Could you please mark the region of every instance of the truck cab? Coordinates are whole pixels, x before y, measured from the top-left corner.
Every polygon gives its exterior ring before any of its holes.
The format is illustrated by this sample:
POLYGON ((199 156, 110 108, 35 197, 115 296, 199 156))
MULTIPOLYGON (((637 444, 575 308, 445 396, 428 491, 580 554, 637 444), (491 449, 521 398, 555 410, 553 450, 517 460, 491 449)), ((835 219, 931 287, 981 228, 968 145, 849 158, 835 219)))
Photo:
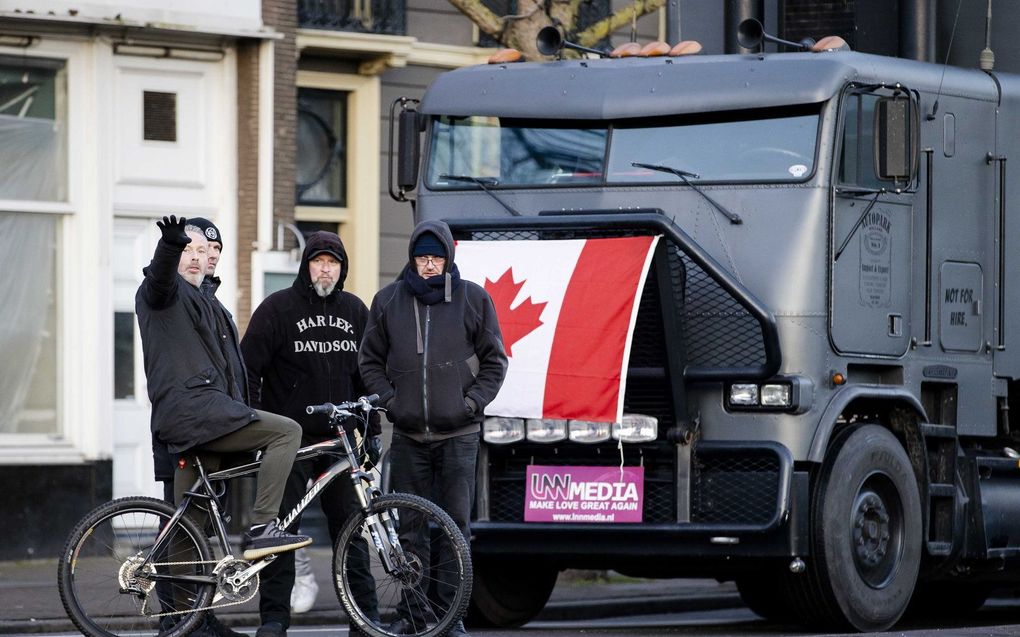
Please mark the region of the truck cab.
POLYGON ((1007 246, 1020 211, 1005 161, 1020 132, 1020 84, 1016 77, 843 51, 741 55, 657 56, 488 64, 438 76, 420 102, 401 101, 400 199, 413 190, 414 218, 447 220, 459 242, 538 241, 646 236, 658 237, 637 305, 623 384, 623 417, 651 417, 655 432, 641 439, 571 437, 590 423, 533 423, 489 411, 478 469, 472 545, 476 574, 473 614, 496 625, 520 625, 541 611, 562 568, 597 568, 646 577, 712 577, 735 580, 750 608, 768 617, 793 617, 824 629, 887 630, 908 610, 982 603, 992 586, 1019 579, 1020 517, 1005 513, 1020 494, 1016 428, 1007 406, 1020 371, 1019 296, 1005 284, 1020 277, 1020 257, 1007 246), (644 467, 641 519, 622 523, 525 521, 529 466, 644 467), (529 435, 553 428, 566 437, 529 435))

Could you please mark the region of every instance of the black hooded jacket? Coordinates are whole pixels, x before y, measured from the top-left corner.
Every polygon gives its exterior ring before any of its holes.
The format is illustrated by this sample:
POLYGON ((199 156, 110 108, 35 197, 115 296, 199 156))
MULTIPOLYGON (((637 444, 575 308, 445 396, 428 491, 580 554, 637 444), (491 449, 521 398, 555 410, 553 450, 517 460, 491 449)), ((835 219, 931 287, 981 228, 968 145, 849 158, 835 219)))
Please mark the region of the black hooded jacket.
POLYGON ((375 296, 359 359, 362 375, 369 391, 379 394, 397 431, 419 440, 431 440, 477 432, 485 406, 493 400, 501 387, 508 365, 495 309, 488 293, 475 283, 460 279, 454 260, 455 246, 450 228, 441 220, 420 223, 411 236, 408 253, 409 262, 397 281, 385 287, 375 296), (442 274, 425 280, 419 276, 411 253, 419 236, 427 231, 435 234, 446 249, 447 260, 442 274))
MULTIPOLYGON (((171 456, 166 443, 156 435, 152 435, 152 440, 154 475, 155 481, 164 481, 173 480, 178 453, 171 456)), ((229 312, 222 306, 215 295, 221 283, 220 277, 206 275, 200 286, 201 292, 206 295, 215 306, 219 306, 219 310, 229 317, 229 312)), ((239 348, 236 343, 236 331, 233 336, 235 346, 229 349, 231 364, 240 369, 243 364, 239 348)))
MULTIPOLYGON (((261 303, 252 316, 241 345, 248 372, 248 386, 254 407, 290 417, 300 423, 304 431, 303 442, 307 444, 325 439, 331 434, 326 415, 308 415, 305 410, 308 405, 352 400, 367 393, 361 380, 357 363, 358 351, 368 318, 368 309, 358 297, 342 290, 348 271, 348 257, 337 234, 322 231, 312 234, 307 240, 299 273, 291 287, 272 294, 261 303), (335 289, 325 298, 318 296, 310 278, 309 258, 325 250, 341 260, 341 270, 335 289)), ((378 424, 373 422, 374 436, 379 433, 378 424)))
MULTIPOLYGON (((179 453, 237 430, 258 418, 247 404, 245 372, 238 347, 236 327, 230 314, 215 298, 189 283, 176 272, 184 246, 172 245, 159 240, 151 264, 143 270, 144 279, 136 294, 135 308, 141 334, 148 395, 152 406, 151 419, 155 453, 157 440, 165 444, 171 454, 179 453)), ((164 467, 156 465, 157 478, 164 467)))

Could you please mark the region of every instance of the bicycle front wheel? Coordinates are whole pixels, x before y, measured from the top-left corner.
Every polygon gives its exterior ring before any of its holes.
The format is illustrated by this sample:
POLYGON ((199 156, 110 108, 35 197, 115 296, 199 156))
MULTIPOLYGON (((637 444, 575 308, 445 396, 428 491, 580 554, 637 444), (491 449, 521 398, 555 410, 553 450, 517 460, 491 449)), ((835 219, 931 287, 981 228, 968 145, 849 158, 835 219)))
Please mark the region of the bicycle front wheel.
POLYGON ((468 543, 450 517, 434 503, 418 496, 397 493, 382 496, 373 501, 367 514, 361 511, 350 519, 338 537, 334 552, 333 570, 336 593, 353 626, 374 637, 389 637, 402 634, 423 637, 440 637, 464 616, 471 595, 472 567, 468 543), (395 620, 402 620, 402 626, 393 624, 395 620))
POLYGON ((184 579, 191 577, 210 578, 215 565, 207 538, 189 518, 183 517, 169 530, 158 551, 154 551, 154 543, 175 513, 175 508, 160 500, 142 497, 131 497, 112 501, 93 510, 78 523, 67 540, 58 567, 58 590, 68 616, 83 634, 92 637, 155 635, 162 637, 180 637, 189 633, 205 618, 201 609, 210 604, 216 584, 184 579))

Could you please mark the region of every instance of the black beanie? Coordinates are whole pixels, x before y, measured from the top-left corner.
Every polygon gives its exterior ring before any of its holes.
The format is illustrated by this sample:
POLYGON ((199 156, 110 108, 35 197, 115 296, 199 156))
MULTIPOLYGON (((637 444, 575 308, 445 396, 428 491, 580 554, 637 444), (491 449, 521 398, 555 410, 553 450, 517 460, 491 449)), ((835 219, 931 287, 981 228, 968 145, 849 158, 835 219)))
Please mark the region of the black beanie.
POLYGON ((192 218, 188 218, 187 224, 197 226, 209 241, 219 242, 222 250, 223 244, 222 236, 217 226, 207 219, 199 217, 192 218))
POLYGON ((412 252, 412 256, 420 256, 429 255, 441 257, 446 257, 446 249, 437 236, 431 232, 423 232, 415 242, 412 252))

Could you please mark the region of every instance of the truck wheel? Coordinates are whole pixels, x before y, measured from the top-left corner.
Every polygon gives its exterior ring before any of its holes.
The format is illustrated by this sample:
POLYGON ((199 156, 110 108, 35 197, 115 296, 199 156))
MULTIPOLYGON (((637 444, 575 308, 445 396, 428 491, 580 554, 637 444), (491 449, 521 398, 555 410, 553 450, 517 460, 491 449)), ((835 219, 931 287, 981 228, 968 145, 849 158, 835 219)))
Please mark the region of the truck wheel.
POLYGON ((884 427, 872 424, 849 428, 838 434, 829 451, 815 487, 811 517, 811 552, 806 573, 788 576, 787 580, 795 594, 797 611, 812 624, 834 630, 883 631, 894 625, 906 610, 917 580, 921 554, 922 519, 918 487, 909 459, 899 441, 884 427))
POLYGON ((476 556, 474 563, 474 585, 472 598, 468 613, 468 622, 475 626, 502 627, 518 627, 532 620, 544 608, 556 583, 559 570, 534 564, 529 560, 486 559, 476 556))

